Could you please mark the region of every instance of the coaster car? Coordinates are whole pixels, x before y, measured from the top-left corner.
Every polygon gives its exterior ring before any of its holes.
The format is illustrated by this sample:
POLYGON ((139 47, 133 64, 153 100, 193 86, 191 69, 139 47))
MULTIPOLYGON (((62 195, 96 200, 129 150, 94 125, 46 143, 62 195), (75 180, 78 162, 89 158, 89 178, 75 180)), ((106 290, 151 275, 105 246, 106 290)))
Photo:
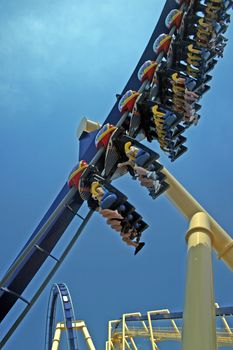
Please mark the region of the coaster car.
POLYGON ((169 69, 162 69, 157 73, 159 84, 159 93, 158 95, 162 105, 166 108, 170 109, 179 114, 183 116, 181 122, 186 128, 193 124, 197 123, 200 117, 197 113, 201 107, 197 102, 200 98, 210 87, 204 83, 209 80, 210 76, 208 75, 205 76, 205 80, 203 81, 189 77, 186 73, 175 70, 169 69))
POLYGON ((145 82, 143 81, 147 80, 150 82, 152 81, 156 70, 157 70, 158 66, 158 64, 154 61, 148 60, 141 66, 138 72, 138 78, 141 82, 145 82))
POLYGON ((98 150, 101 147, 106 147, 108 144, 109 140, 111 136, 114 132, 116 129, 116 127, 115 126, 108 123, 101 127, 95 138, 95 145, 98 150))
POLYGON ((172 59, 169 60, 169 68, 185 73, 191 77, 200 80, 204 80, 206 75, 212 70, 217 62, 214 58, 215 54, 212 55, 211 52, 204 48, 198 47, 199 46, 194 46, 193 41, 189 41, 183 42, 176 40, 172 45, 172 50, 171 48, 172 55, 172 59))
POLYGON ((228 23, 230 19, 229 20, 230 15, 226 13, 232 6, 232 0, 228 0, 224 1, 220 0, 207 0, 202 3, 199 1, 195 1, 188 11, 188 15, 195 15, 201 13, 202 13, 204 17, 208 18, 209 21, 214 20, 220 23, 224 21, 224 22, 228 23))
POLYGON ((177 30, 178 28, 179 30, 182 21, 183 15, 183 11, 181 11, 177 9, 174 9, 170 11, 170 12, 167 16, 165 20, 165 24, 168 29, 170 30, 171 28, 175 26, 177 30))
POLYGON ((225 1, 207 0, 209 1, 205 1, 205 5, 202 11, 207 19, 210 20, 214 20, 218 22, 222 22, 223 21, 227 23, 230 21, 229 16, 227 13, 228 10, 232 8, 232 1, 225 1))
POLYGON ((142 219, 142 217, 136 212, 134 207, 127 201, 127 197, 110 184, 110 183, 99 174, 95 167, 89 166, 83 174, 80 180, 79 189, 80 196, 83 198, 83 193, 90 209, 96 210, 104 217, 107 219, 107 223, 124 238, 124 242, 131 246, 135 247, 135 254, 144 246, 143 242, 140 242, 141 234, 148 226, 142 219))
POLYGON ((138 179, 141 185, 147 188, 150 196, 154 199, 164 192, 168 187, 167 183, 165 181, 165 176, 161 173, 162 165, 155 160, 159 157, 157 154, 138 142, 133 139, 132 138, 130 142, 128 137, 126 137, 121 140, 124 142, 124 152, 127 159, 126 161, 117 164, 118 168, 122 169, 123 168, 127 169, 134 179, 138 179))
POLYGON ((86 161, 82 160, 81 160, 77 166, 75 166, 69 176, 68 183, 69 187, 71 188, 73 186, 77 187, 78 190, 79 186, 80 179, 83 173, 88 166, 88 163, 86 161))
POLYGON ((191 13, 187 13, 185 17, 183 19, 179 32, 179 39, 184 40, 188 40, 193 36, 195 36, 198 30, 205 31, 210 34, 214 34, 215 32, 215 35, 223 34, 226 32, 228 25, 221 19, 220 21, 214 20, 208 20, 207 16, 202 17, 196 14, 191 13))
MULTIPOLYGON (((160 104, 150 101, 148 92, 145 92, 138 97, 136 105, 134 107, 134 112, 131 113, 131 118, 129 130, 130 137, 134 137, 140 132, 144 134, 149 142, 155 139, 159 141, 161 148, 168 154, 172 160, 176 159, 188 149, 182 145, 187 139, 179 136, 184 132, 184 129, 191 124, 187 124, 187 117, 185 120, 182 114, 178 113, 174 113, 171 109, 160 104), (179 124, 185 122, 185 127, 179 124), (176 148, 175 157, 174 155, 174 151, 176 148), (180 150, 176 151, 178 147, 180 150)), ((192 85, 190 80, 187 84, 192 85)), ((188 122, 190 122, 189 118, 188 122)))
POLYGON ((174 84, 176 83, 178 90, 179 85, 183 92, 186 90, 191 91, 199 95, 199 98, 211 88, 206 84, 213 78, 207 74, 202 79, 198 79, 191 77, 186 73, 182 71, 173 69, 161 69, 157 74, 158 79, 159 93, 158 95, 160 99, 161 103, 166 105, 168 99, 172 99, 174 91, 174 84), (178 82, 182 80, 182 84, 178 82))
POLYGON ((170 130, 182 121, 182 115, 176 114, 173 111, 163 107, 163 106, 159 104, 155 104, 152 108, 153 118, 154 116, 154 122, 156 126, 158 126, 164 130, 170 130))
MULTIPOLYGON (((176 115, 168 112, 163 108, 159 109, 159 105, 155 105, 152 109, 153 114, 155 123, 158 140, 161 149, 166 153, 168 153, 169 158, 173 161, 180 157, 183 153, 187 151, 187 147, 183 146, 183 144, 186 140, 186 138, 180 135, 171 137, 173 133, 174 127, 180 122, 179 118, 175 119, 176 115)), ((182 116, 179 117, 182 119, 182 116)))
POLYGON ((181 6, 184 4, 189 6, 191 2, 191 0, 175 0, 176 3, 181 6))
POLYGON ((174 111, 178 112, 178 113, 182 114, 183 118, 183 122, 187 123, 188 122, 190 126, 193 123, 197 123, 198 119, 197 111, 200 109, 200 105, 196 103, 200 97, 194 90, 196 86, 196 82, 194 79, 186 77, 185 78, 180 76, 176 73, 173 73, 171 82, 172 84, 172 98, 171 103, 174 111))
POLYGON ((149 193, 154 193, 153 198, 155 198, 167 189, 167 185, 164 180, 162 173, 160 172, 162 168, 161 164, 157 162, 159 155, 151 150, 147 147, 136 140, 127 135, 123 128, 116 128, 109 139, 108 143, 106 146, 105 156, 103 168, 103 176, 108 179, 114 179, 125 174, 129 172, 133 178, 133 179, 137 179, 137 174, 135 170, 135 166, 145 168, 149 172, 153 171, 157 181, 154 185, 153 190, 149 188, 149 193))
POLYGON ((214 54, 210 54, 212 53, 206 49, 196 45, 193 41, 189 40, 183 41, 185 40, 178 40, 178 39, 173 41, 172 46, 171 53, 172 51, 172 61, 170 65, 174 65, 179 64, 180 61, 185 61, 189 60, 192 62, 188 62, 188 63, 199 66, 204 66, 213 62, 214 54))
POLYGON ((169 153, 169 157, 171 160, 171 162, 173 162, 178 158, 184 153, 187 151, 187 147, 186 147, 182 145, 175 149, 172 149, 172 150, 168 148, 167 151, 165 148, 164 151, 165 152, 169 153))
POLYGON ((226 7, 220 2, 211 1, 206 3, 206 5, 195 2, 192 7, 190 7, 187 13, 184 17, 179 31, 178 40, 191 41, 201 48, 204 48, 210 51, 212 55, 222 57, 223 53, 223 50, 225 46, 226 38, 221 35, 226 32, 227 26, 225 20, 229 22, 229 15, 226 14, 226 9, 229 9, 228 4, 226 7), (203 17, 199 16, 200 12, 203 12, 203 17))
POLYGON ((158 56, 162 51, 165 54, 167 54, 168 51, 171 43, 172 37, 170 35, 166 34, 162 33, 164 34, 160 34, 154 42, 153 46, 153 50, 158 56))
POLYGON ((134 105, 136 100, 139 95, 139 93, 135 91, 131 90, 128 90, 121 98, 118 104, 118 108, 121 113, 130 112, 132 111, 134 105))

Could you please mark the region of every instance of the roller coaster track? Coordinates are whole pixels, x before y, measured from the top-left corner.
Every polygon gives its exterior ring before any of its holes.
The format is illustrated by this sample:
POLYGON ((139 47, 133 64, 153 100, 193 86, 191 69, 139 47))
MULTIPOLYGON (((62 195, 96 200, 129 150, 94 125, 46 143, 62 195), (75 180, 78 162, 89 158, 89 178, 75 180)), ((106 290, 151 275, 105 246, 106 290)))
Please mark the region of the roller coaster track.
POLYGON ((87 345, 89 350, 95 350, 95 348, 88 330, 86 326, 84 321, 78 321, 75 319, 75 315, 71 297, 68 287, 63 283, 61 283, 52 285, 47 311, 47 318, 45 344, 45 348, 48 350, 56 350, 60 347, 61 337, 62 333, 66 333, 68 349, 71 350, 78 350, 78 331, 82 331, 82 334, 87 345), (57 310, 57 306, 58 298, 62 307, 63 315, 63 322, 57 322, 56 318, 58 317, 57 310))
MULTIPOLYGON (((125 344, 126 349, 132 349, 136 350, 140 348, 140 341, 142 340, 151 346, 152 349, 158 349, 159 343, 167 341, 181 341, 182 335, 182 327, 175 322, 183 320, 183 312, 171 312, 167 309, 157 310, 147 312, 147 314, 135 313, 123 314, 122 318, 118 320, 109 321, 108 334, 108 339, 106 343, 106 350, 123 349, 125 344), (172 326, 167 326, 168 322, 172 326), (160 327, 161 320, 163 323, 160 327)), ((68 348, 73 350, 78 349, 77 338, 77 331, 82 331, 87 348, 91 350, 96 350, 84 321, 76 321, 70 293, 66 285, 62 283, 52 285, 47 311, 46 342, 46 349, 58 350, 60 347, 62 333, 66 333, 68 348), (57 306, 58 298, 61 304, 63 312, 63 321, 57 321, 57 306)), ((233 347, 233 330, 229 324, 229 320, 233 315, 233 307, 221 307, 216 303, 215 316, 220 319, 223 327, 216 328, 218 347, 222 346, 233 347)))
POLYGON ((77 350, 78 348, 77 338, 77 334, 72 325, 75 320, 75 316, 71 297, 68 289, 66 285, 62 283, 58 284, 54 284, 51 290, 48 308, 47 317, 47 323, 46 342, 45 340, 46 345, 46 349, 50 350, 52 346, 53 336, 56 324, 55 322, 56 316, 56 310, 58 297, 62 306, 64 321, 64 325, 66 329, 68 348, 70 350, 77 350))
MULTIPOLYGON (((153 336, 156 343, 157 344, 161 342, 168 341, 181 341, 181 335, 182 329, 178 327, 178 332, 171 327, 154 327, 153 330, 153 336)), ((221 328, 216 328, 217 336, 217 341, 218 347, 228 346, 229 347, 233 347, 233 340, 232 327, 230 330, 231 334, 221 328)), ((151 332, 147 331, 142 327, 131 327, 126 334, 126 339, 139 338, 147 339, 151 340, 151 332)), ((117 344, 122 343, 122 332, 115 332, 113 339, 112 337, 112 342, 117 344)))
MULTIPOLYGON (((141 340, 147 340, 147 344, 151 348, 157 350, 159 342, 170 341, 181 341, 182 337, 182 327, 178 327, 175 321, 183 319, 183 312, 171 312, 167 309, 161 310, 150 311, 145 315, 141 315, 140 313, 124 314, 120 320, 109 321, 108 340, 106 343, 106 350, 122 349, 124 348, 137 350, 141 340), (166 321, 172 324, 170 326, 159 326, 159 321, 166 321)), ((216 317, 220 318, 224 328, 216 328, 218 346, 224 346, 233 347, 233 330, 229 325, 227 318, 233 315, 233 307, 220 307, 216 303, 216 317)))
MULTIPOLYGON (((92 210, 88 212, 85 218, 80 217, 78 212, 83 203, 83 201, 75 187, 70 188, 66 182, 62 189, 32 235, 15 260, 0 283, 0 321, 3 320, 18 300, 23 301, 26 305, 25 309, 19 316, 1 342, 1 346, 3 346, 38 298, 41 293, 68 253, 86 225, 92 214, 92 210), (53 256, 51 252, 69 225, 77 214, 83 221, 68 245, 59 258, 53 256), (49 257, 56 263, 45 279, 36 290, 31 300, 25 300, 23 293, 41 267, 49 257)), ((145 61, 153 59, 158 65, 166 60, 166 52, 162 49, 155 54, 153 48, 153 44, 158 36, 164 33, 169 37, 176 37, 176 27, 167 28, 165 24, 165 20, 171 10, 178 9, 184 14, 193 7, 195 2, 183 1, 177 3, 173 0, 167 0, 157 24, 147 45, 145 50, 121 95, 124 95, 129 89, 133 89, 140 93, 153 90, 150 83, 147 79, 141 83, 138 79, 137 74, 139 69, 145 61)), ((80 137, 80 160, 85 159, 89 164, 89 166, 98 165, 101 172, 101 158, 104 153, 103 147, 97 151, 95 145, 95 138, 98 130, 80 137)), ((121 114, 118 108, 118 101, 113 108, 102 125, 109 123, 119 127, 124 126, 129 113, 128 111, 121 114)), ((230 240, 226 234, 225 240, 230 244, 230 240)), ((228 1, 228 7, 232 7, 232 2, 228 1)), ((223 246, 223 255, 226 253, 223 246)))
MULTIPOLYGON (((114 350, 126 348, 136 350, 140 348, 140 341, 143 340, 147 345, 150 344, 151 348, 157 350, 159 343, 167 341, 181 341, 182 336, 182 327, 177 325, 177 320, 182 321, 183 317, 183 312, 171 312, 167 309, 150 311, 143 315, 139 312, 135 313, 123 314, 122 318, 118 320, 109 321, 108 334, 108 339, 106 343, 106 350, 114 350), (162 320, 163 325, 159 326, 162 320), (172 326, 167 326, 168 322, 172 326), (164 322, 167 322, 165 327, 164 322)), ((46 341, 46 349, 59 350, 63 332, 67 334, 67 339, 68 349, 78 349, 77 342, 77 331, 82 331, 87 348, 91 350, 96 350, 84 321, 76 321, 75 317, 70 292, 65 284, 61 283, 53 285, 51 289, 47 312, 46 341), (61 304, 63 312, 63 322, 57 321, 56 313, 58 298, 61 304)), ((233 347, 233 330, 229 324, 229 318, 233 316, 233 307, 221 307, 216 303, 216 307, 215 312, 217 317, 221 320, 223 327, 216 328, 218 347, 222 346, 233 347)))

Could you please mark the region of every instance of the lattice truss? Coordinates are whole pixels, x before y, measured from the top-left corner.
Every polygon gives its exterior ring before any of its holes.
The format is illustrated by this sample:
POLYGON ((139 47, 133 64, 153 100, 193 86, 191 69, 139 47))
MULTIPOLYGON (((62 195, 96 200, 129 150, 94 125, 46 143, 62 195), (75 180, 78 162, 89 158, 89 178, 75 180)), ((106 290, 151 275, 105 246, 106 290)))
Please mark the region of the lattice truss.
MULTIPOLYGON (((109 321, 108 332, 108 340, 106 343, 106 350, 131 350, 148 349, 159 350, 159 346, 161 342, 170 341, 181 341, 182 337, 182 318, 182 313, 177 313, 171 314, 168 309, 161 309, 163 310, 148 311, 147 314, 142 316, 140 312, 123 314, 121 319, 109 321), (172 318, 173 314, 177 319, 172 318)), ((216 327, 218 348, 224 346, 233 347, 233 330, 232 315, 220 315, 216 319, 216 327)), ((216 302, 216 310, 220 307, 216 302)))

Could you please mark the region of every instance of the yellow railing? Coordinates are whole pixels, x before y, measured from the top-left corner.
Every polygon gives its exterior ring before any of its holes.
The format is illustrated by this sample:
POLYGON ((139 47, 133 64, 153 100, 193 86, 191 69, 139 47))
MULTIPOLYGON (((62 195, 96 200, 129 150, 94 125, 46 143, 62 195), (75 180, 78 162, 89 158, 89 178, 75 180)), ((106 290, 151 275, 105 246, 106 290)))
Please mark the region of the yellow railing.
MULTIPOLYGON (((176 321, 172 319, 168 319, 165 321, 171 323, 171 326, 159 327, 157 325, 159 321, 154 321, 151 316, 152 315, 165 313, 168 314, 170 313, 168 309, 161 310, 158 310, 147 312, 147 319, 143 321, 127 321, 127 319, 133 316, 141 316, 140 312, 122 315, 122 318, 118 320, 109 321, 108 334, 108 340, 106 343, 106 350, 118 350, 131 349, 136 350, 141 349, 139 345, 142 339, 146 339, 147 341, 148 349, 159 349, 158 344, 165 341, 181 341, 182 335, 182 328, 177 326, 176 321)), ((233 329, 229 325, 225 317, 221 316, 220 318, 224 327, 216 329, 218 347, 223 346, 233 347, 233 329)), ((215 306, 218 308, 219 306, 216 302, 215 306)))

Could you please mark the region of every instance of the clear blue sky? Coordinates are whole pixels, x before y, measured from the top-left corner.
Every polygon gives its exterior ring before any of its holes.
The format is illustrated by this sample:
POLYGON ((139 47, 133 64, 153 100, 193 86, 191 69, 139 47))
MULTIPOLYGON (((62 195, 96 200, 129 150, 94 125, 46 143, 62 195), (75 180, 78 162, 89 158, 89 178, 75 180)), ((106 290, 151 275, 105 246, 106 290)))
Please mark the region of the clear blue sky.
MULTIPOLYGON (((120 0, 86 1, 64 0, 36 1, 23 0, 19 2, 2 0, 0 6, 0 112, 1 124, 0 133, 1 195, 0 208, 1 226, 0 271, 3 275, 42 217, 60 189, 78 158, 78 144, 75 135, 79 120, 84 116, 100 121, 104 120, 115 101, 115 94, 121 92, 145 47, 164 4, 164 0, 126 1, 120 0)), ((144 236, 146 245, 142 252, 135 258, 131 249, 123 245, 117 234, 106 227, 102 218, 96 214, 53 280, 8 344, 5 349, 41 349, 44 341, 45 317, 49 292, 52 282, 65 282, 69 287, 73 297, 77 318, 86 321, 97 348, 102 349, 107 335, 107 320, 119 318, 122 313, 167 308, 177 312, 183 309, 185 278, 186 254, 185 232, 188 226, 186 221, 164 196, 154 202, 137 183, 126 177, 118 182, 118 186, 129 198, 150 225, 144 236)), ((173 164, 169 163, 165 157, 160 158, 168 168, 229 233, 233 234, 232 216, 233 192, 232 181, 233 177, 232 154, 233 144, 232 83, 233 79, 232 66, 233 43, 230 39, 224 55, 215 69, 210 91, 201 101, 202 107, 200 124, 187 132, 189 151, 173 164)), ((233 305, 233 276, 229 269, 213 254, 216 299, 222 306, 233 305)), ((66 234, 67 238, 78 226, 76 218, 66 234)), ((233 38, 233 29, 231 24, 226 37, 233 38)), ((24 295, 30 297, 31 286, 24 295)), ((42 273, 35 279, 34 284, 42 277, 42 273)), ((153 148, 158 151, 158 146, 154 142, 153 148)))

